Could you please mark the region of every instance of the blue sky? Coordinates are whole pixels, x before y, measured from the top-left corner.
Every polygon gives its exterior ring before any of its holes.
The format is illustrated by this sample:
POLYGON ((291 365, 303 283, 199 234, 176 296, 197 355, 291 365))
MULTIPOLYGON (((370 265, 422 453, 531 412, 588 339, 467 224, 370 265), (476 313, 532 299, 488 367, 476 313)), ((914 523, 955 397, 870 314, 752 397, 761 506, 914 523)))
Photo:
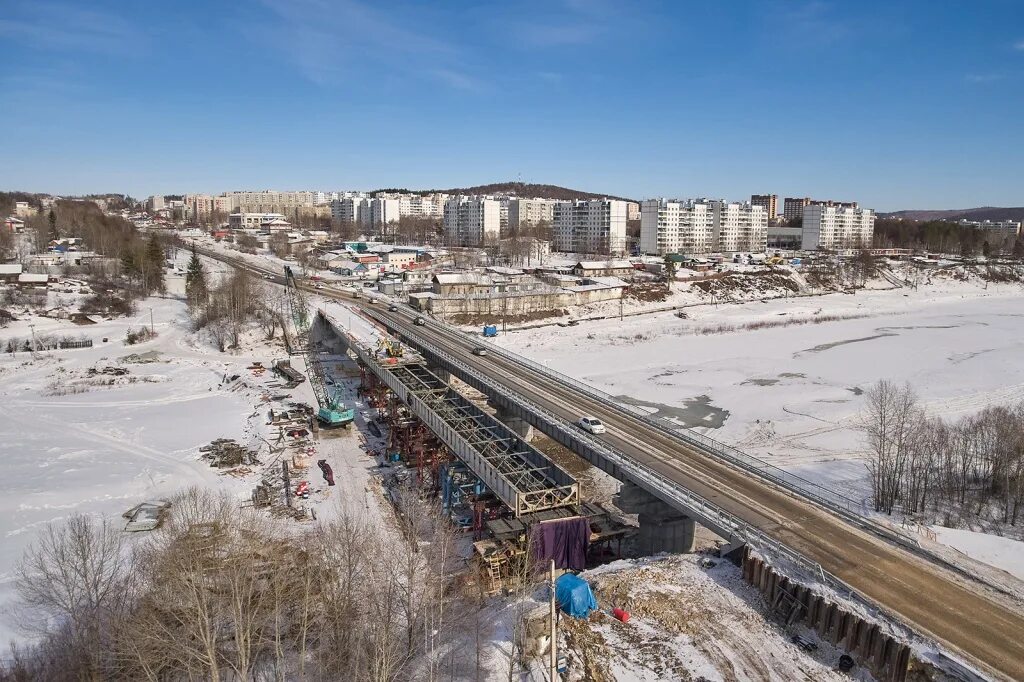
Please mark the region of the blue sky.
POLYGON ((0 188, 67 193, 122 191, 133 195, 237 189, 370 189, 382 186, 447 187, 519 179, 629 196, 717 196, 736 199, 757 192, 851 199, 882 210, 1024 204, 1024 3, 1019 0, 708 0, 704 2, 625 2, 610 0, 547 0, 543 2, 385 2, 336 0, 53 2, 46 0, 3 0, 0 15, 0 188))

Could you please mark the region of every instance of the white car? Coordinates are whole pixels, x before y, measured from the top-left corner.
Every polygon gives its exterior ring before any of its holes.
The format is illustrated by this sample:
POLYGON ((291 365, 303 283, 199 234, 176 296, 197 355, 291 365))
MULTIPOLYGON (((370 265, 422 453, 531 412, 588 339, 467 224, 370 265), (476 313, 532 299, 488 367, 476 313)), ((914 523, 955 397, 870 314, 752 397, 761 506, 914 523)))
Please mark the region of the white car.
POLYGON ((606 433, 606 427, 601 421, 596 418, 587 416, 583 416, 578 420, 577 425, 581 428, 593 434, 602 434, 606 433))

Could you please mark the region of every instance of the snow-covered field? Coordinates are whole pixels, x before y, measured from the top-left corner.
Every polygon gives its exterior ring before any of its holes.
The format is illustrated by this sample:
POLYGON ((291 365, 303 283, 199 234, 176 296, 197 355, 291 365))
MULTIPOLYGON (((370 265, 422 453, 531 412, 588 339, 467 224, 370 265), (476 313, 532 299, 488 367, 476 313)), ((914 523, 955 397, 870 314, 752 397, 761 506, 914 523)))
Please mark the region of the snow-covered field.
MULTIPOLYGON (((33 323, 36 335, 83 336, 94 340, 94 348, 43 352, 35 358, 28 352, 0 355, 0 454, 5 466, 0 486, 0 642, 20 636, 8 608, 13 596, 13 568, 39 528, 75 513, 96 513, 120 522, 120 515, 138 502, 164 497, 190 485, 214 486, 244 502, 259 480, 260 472, 223 474, 200 458, 199 448, 218 438, 232 438, 257 450, 265 465, 275 464, 268 441, 277 431, 267 425, 267 395, 280 393, 271 374, 259 375, 246 369, 255 359, 268 366, 273 358, 285 356, 279 342, 269 346, 253 333, 241 351, 220 354, 201 335, 190 331, 181 276, 167 275, 169 296, 140 302, 137 316, 78 326, 68 321, 34 317, 20 320, 0 330, 0 340, 29 338, 33 323), (149 342, 129 346, 124 343, 126 331, 151 324, 159 336, 149 342)), ((376 463, 366 452, 359 428, 325 434, 311 446, 313 464, 307 475, 314 493, 306 503, 321 518, 338 512, 343 503, 379 517, 379 487, 371 479, 376 463), (336 487, 325 486, 315 461, 326 458, 335 471, 336 487)), ((329 361, 347 401, 355 398, 353 368, 329 361)), ((308 381, 292 392, 293 400, 315 403, 308 381)), ((223 266, 210 262, 208 268, 215 271, 223 266)))

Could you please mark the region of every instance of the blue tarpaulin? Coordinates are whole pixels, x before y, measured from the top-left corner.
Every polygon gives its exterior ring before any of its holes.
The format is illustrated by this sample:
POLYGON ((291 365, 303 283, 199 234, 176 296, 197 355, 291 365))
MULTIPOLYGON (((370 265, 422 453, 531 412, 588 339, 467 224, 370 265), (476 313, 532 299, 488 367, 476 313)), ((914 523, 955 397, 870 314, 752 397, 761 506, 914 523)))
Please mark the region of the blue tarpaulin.
POLYGON ((569 615, 575 618, 586 618, 590 612, 596 609, 598 605, 588 583, 577 575, 568 573, 561 576, 556 580, 555 587, 556 600, 561 609, 569 615))

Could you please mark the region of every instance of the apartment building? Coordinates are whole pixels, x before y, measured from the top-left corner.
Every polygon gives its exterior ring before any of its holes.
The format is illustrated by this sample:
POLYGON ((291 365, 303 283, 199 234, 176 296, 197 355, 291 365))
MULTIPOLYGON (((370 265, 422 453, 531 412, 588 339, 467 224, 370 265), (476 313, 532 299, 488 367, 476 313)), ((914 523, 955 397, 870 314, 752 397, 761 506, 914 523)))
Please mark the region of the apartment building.
POLYGON ((331 205, 331 219, 366 227, 371 224, 371 218, 370 199, 363 197, 346 197, 332 200, 331 205))
POLYGON ((214 210, 214 197, 203 194, 185 194, 184 201, 187 217, 193 220, 207 220, 214 210))
POLYGON ((641 210, 640 203, 636 202, 627 202, 627 221, 633 221, 641 219, 641 210))
POLYGON ((497 200, 481 197, 457 196, 446 201, 444 212, 444 228, 446 243, 450 246, 476 247, 494 243, 500 238, 500 204, 497 200))
POLYGON ((401 216, 401 200, 396 198, 375 198, 370 201, 370 224, 375 227, 381 226, 392 223, 398 222, 401 216))
POLYGON ((802 218, 805 207, 812 205, 829 206, 841 208, 850 208, 854 209, 858 208, 858 202, 839 202, 831 200, 815 200, 808 197, 800 198, 794 198, 786 197, 784 201, 783 217, 786 222, 802 218))
POLYGON ((519 229, 530 226, 535 226, 541 222, 552 223, 554 210, 555 200, 533 198, 533 199, 513 198, 508 201, 508 224, 510 229, 519 229))
MULTIPOLYGON (((751 196, 750 203, 756 206, 761 206, 765 211, 770 222, 777 217, 778 201, 778 196, 774 194, 756 194, 751 196)), ((802 214, 802 206, 801 208, 801 216, 802 214)))
POLYGON ((619 200, 600 199, 602 200, 581 200, 555 203, 553 211, 553 248, 557 251, 590 254, 606 254, 612 256, 620 256, 626 254, 626 236, 627 202, 619 200))
POLYGON ((213 210, 220 214, 230 214, 239 208, 233 195, 220 195, 213 198, 213 210))
POLYGON ((986 241, 993 243, 1001 243, 1007 240, 1017 240, 1021 235, 1021 222, 1009 220, 999 221, 992 221, 988 220, 980 221, 970 221, 962 218, 958 223, 961 226, 984 231, 986 241))
POLYGON ((872 244, 875 216, 872 210, 859 208, 855 206, 823 203, 811 203, 803 208, 803 218, 801 248, 805 250, 832 250, 850 248, 867 248, 872 244))
POLYGON ((641 229, 640 248, 643 253, 657 255, 676 253, 692 255, 739 251, 762 252, 766 249, 768 214, 764 208, 748 202, 727 202, 723 200, 697 199, 683 200, 649 199, 641 204, 641 229))
POLYGON ((285 220, 285 216, 279 213, 253 212, 238 212, 228 215, 230 229, 263 229, 265 225, 272 224, 276 226, 286 225, 290 226, 285 220))

